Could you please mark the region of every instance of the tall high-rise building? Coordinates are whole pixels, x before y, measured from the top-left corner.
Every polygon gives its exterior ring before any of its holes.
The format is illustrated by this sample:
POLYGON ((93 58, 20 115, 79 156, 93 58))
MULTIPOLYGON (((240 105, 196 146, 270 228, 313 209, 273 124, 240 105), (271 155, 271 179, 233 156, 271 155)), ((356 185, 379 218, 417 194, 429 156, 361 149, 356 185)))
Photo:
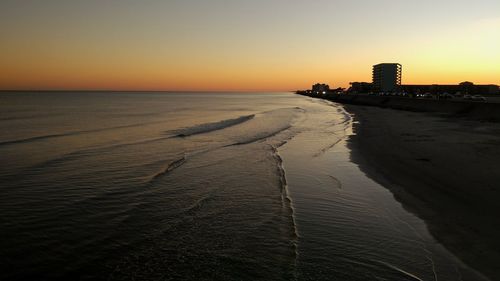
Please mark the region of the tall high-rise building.
POLYGON ((402 76, 402 65, 398 63, 382 63, 373 66, 373 87, 375 91, 386 92, 392 92, 396 91, 400 88, 401 84, 402 76))

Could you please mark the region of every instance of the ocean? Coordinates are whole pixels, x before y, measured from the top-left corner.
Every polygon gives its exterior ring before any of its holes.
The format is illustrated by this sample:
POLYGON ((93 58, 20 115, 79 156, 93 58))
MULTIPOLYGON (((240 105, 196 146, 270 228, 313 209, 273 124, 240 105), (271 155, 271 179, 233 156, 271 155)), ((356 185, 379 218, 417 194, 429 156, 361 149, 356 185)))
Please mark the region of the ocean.
POLYGON ((341 105, 287 93, 64 92, 2 92, 0 100, 0 280, 487 280, 455 257, 430 235, 425 222, 406 210, 387 189, 366 176, 352 160, 349 141, 356 118, 347 112, 341 105))

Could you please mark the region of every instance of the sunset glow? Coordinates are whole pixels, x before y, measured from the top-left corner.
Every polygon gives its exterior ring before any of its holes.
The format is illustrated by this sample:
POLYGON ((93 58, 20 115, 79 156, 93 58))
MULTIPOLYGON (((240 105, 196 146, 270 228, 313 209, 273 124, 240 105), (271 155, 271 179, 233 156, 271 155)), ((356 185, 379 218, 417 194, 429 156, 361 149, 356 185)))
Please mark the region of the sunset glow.
POLYGON ((403 83, 456 83, 466 80, 484 84, 500 84, 500 2, 495 0, 460 1, 388 1, 333 1, 329 0, 309 1, 290 0, 224 1, 172 1, 37 1, 31 0, 20 6, 17 1, 1 1, 0 6, 0 89, 89 89, 126 90, 211 90, 243 91, 290 90, 305 88, 318 81, 346 88, 351 81, 371 81, 371 65, 381 62, 400 62, 403 66, 403 83))

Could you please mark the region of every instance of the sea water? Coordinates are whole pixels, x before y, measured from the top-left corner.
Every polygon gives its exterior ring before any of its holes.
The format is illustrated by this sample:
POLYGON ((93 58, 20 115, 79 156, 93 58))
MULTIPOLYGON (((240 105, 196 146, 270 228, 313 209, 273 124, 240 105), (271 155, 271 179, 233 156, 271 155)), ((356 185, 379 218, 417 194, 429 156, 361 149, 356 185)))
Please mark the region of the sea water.
POLYGON ((352 162, 347 144, 352 133, 353 118, 341 105, 286 93, 41 92, 0 93, 0 280, 486 280, 447 251, 430 235, 424 222, 404 209, 387 189, 372 181, 352 162))

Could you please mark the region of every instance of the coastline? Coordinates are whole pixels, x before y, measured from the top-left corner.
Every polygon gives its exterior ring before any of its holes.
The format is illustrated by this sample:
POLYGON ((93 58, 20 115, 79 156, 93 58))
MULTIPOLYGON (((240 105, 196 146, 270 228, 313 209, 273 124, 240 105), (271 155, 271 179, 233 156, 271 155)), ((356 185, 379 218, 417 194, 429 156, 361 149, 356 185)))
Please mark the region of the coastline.
POLYGON ((500 122, 500 103, 490 103, 471 101, 441 100, 416 98, 393 96, 371 96, 367 94, 344 94, 328 93, 324 95, 319 95, 307 94, 298 90, 297 94, 317 98, 324 99, 343 104, 361 105, 395 109, 416 112, 420 112, 437 113, 449 116, 474 120, 493 122, 500 122))
POLYGON ((500 158, 500 124, 458 119, 451 119, 429 113, 413 112, 362 105, 345 105, 346 110, 352 114, 356 121, 354 125, 355 134, 349 140, 349 145, 352 149, 352 161, 359 165, 362 171, 374 180, 391 190, 397 200, 407 209, 426 221, 430 231, 436 239, 463 261, 493 280, 500 280, 500 269, 497 265, 500 261, 500 223, 498 216, 500 209, 497 202, 500 197, 500 190, 498 186, 500 175, 495 168, 500 158))

